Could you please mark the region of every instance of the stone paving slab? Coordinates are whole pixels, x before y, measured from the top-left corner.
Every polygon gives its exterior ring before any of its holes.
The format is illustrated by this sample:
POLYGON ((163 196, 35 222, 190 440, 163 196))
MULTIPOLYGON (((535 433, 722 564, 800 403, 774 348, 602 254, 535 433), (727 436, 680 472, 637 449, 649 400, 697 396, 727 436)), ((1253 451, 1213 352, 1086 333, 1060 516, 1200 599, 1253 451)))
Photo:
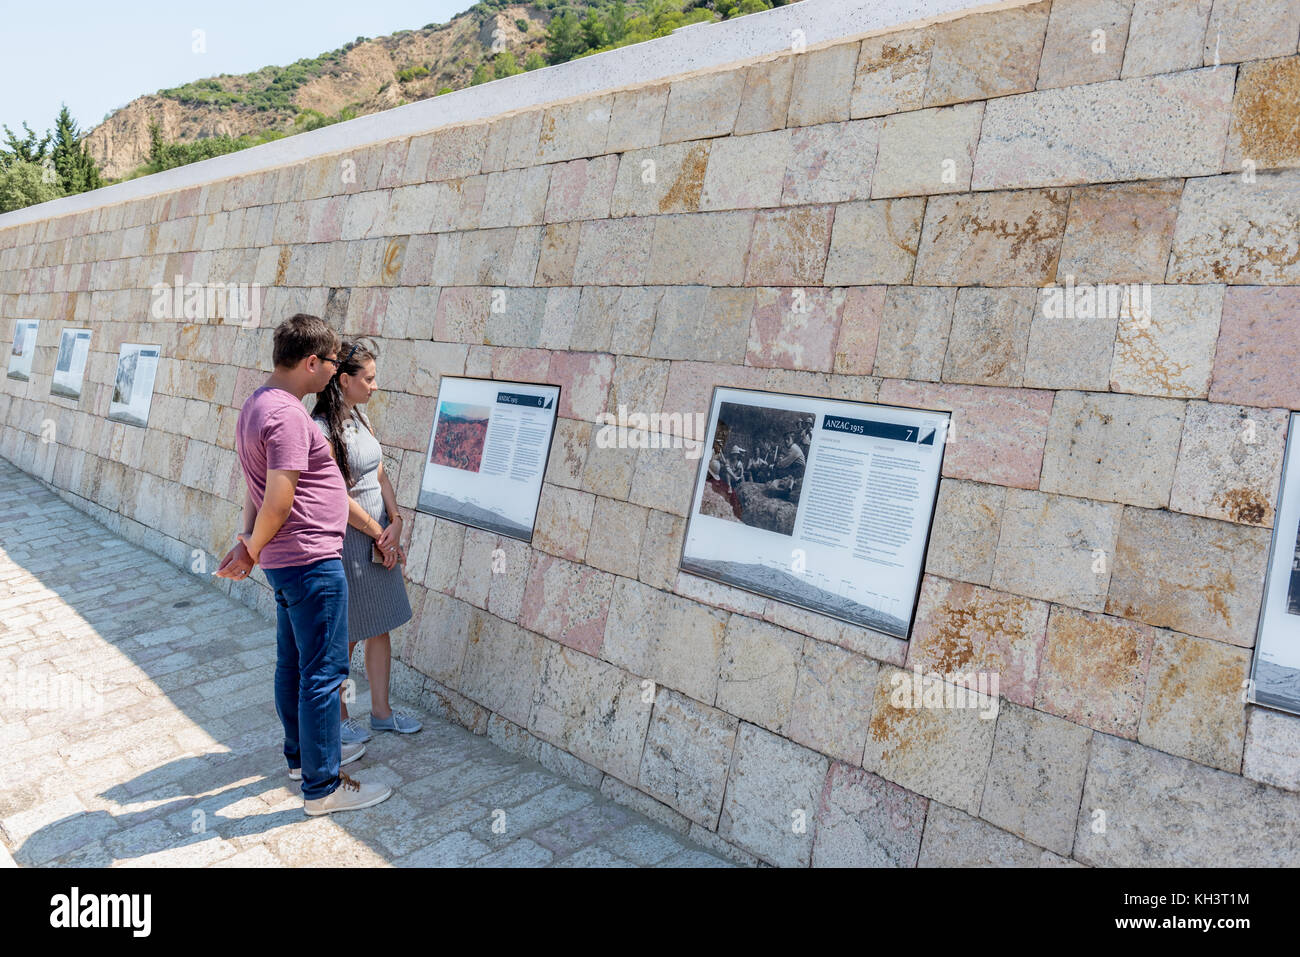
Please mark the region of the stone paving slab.
MULTIPOLYGON (((274 626, 210 584, 119 538, 11 464, 0 461, 0 741, 10 758, 0 802, 0 861, 25 866, 268 866, 725 867, 734 865, 601 793, 440 718, 420 714, 425 729, 414 735, 376 734, 349 773, 362 780, 382 780, 394 786, 394 796, 374 808, 317 818, 305 817, 298 785, 287 778, 273 698, 274 626)), ((368 715, 368 688, 360 680, 353 715, 368 715)))

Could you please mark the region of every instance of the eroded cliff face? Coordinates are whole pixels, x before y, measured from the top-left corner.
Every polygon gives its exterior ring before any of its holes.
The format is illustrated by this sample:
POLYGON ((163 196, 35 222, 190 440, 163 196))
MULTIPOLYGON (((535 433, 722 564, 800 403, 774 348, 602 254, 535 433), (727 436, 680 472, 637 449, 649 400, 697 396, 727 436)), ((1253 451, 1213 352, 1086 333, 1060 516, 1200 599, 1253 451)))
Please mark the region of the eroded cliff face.
MULTIPOLYGON (((521 4, 483 19, 462 15, 436 31, 419 30, 367 40, 344 53, 338 66, 300 86, 291 97, 294 108, 260 110, 250 106, 189 103, 155 94, 142 95, 111 115, 85 137, 88 149, 107 178, 121 178, 146 161, 150 150, 149 122, 157 121, 166 140, 189 142, 219 135, 238 136, 273 129, 291 130, 297 112, 311 109, 331 116, 351 105, 360 116, 436 95, 438 88, 468 86, 476 65, 491 56, 496 33, 521 65, 530 51, 544 52, 545 26, 550 14, 521 4), (398 80, 398 71, 428 64, 430 74, 406 81, 398 80), (515 25, 518 18, 531 24, 525 33, 515 25)), ((258 88, 257 74, 217 78, 226 90, 240 91, 258 88)))

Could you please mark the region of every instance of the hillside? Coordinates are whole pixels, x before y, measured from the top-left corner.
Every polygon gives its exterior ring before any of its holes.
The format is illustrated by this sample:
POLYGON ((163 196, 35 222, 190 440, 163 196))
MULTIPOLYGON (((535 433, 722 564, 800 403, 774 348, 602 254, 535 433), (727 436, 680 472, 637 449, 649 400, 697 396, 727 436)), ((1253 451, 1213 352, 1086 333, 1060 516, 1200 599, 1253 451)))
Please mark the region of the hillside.
POLYGON ((148 160, 150 149, 149 123, 156 120, 166 141, 188 142, 219 135, 258 134, 270 129, 291 130, 296 115, 310 109, 331 117, 350 105, 358 115, 375 112, 435 95, 439 89, 470 86, 476 66, 492 60, 494 33, 498 30, 506 48, 521 66, 530 52, 545 56, 546 26, 553 13, 534 5, 520 3, 485 14, 481 7, 462 13, 447 24, 356 42, 323 56, 285 68, 269 67, 251 74, 209 78, 138 98, 113 113, 86 136, 86 146, 107 178, 121 178, 148 160), (516 23, 522 20, 529 26, 525 32, 516 23))

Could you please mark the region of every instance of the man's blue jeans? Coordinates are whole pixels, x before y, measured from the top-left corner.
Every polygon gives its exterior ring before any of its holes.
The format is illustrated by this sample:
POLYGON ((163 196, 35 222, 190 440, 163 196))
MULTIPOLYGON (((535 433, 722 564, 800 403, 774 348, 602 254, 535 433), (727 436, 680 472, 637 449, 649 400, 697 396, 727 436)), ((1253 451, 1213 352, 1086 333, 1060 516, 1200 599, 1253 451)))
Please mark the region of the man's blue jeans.
POLYGON ((263 570, 274 590, 277 607, 277 660, 275 672, 275 704, 285 732, 284 754, 291 768, 302 767, 302 792, 306 800, 324 797, 338 788, 340 760, 340 687, 348 674, 348 590, 342 560, 335 557, 307 565, 263 570))

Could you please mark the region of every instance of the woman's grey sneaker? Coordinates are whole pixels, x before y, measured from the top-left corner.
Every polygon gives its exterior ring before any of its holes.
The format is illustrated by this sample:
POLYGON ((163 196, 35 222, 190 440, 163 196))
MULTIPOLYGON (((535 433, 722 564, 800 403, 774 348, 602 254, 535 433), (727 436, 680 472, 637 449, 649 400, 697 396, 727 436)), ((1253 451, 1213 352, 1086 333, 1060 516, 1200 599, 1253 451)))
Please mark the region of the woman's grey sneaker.
MULTIPOLYGON (((341 753, 340 766, 346 765, 360 758, 366 751, 364 744, 353 744, 341 746, 341 753)), ((301 780, 301 768, 291 768, 289 771, 289 776, 291 780, 301 780)))
POLYGON ((365 729, 359 721, 351 717, 342 722, 340 732, 341 743, 345 745, 363 743, 371 738, 370 732, 365 729))
POLYGON ((334 791, 322 798, 305 800, 304 809, 307 815, 316 816, 340 811, 357 810, 377 805, 392 795, 391 786, 378 782, 359 782, 340 772, 339 785, 334 791))
POLYGON ((384 719, 376 718, 372 713, 370 721, 370 726, 373 731, 395 731, 399 733, 406 734, 417 732, 421 730, 422 724, 409 715, 395 710, 389 718, 384 719))

